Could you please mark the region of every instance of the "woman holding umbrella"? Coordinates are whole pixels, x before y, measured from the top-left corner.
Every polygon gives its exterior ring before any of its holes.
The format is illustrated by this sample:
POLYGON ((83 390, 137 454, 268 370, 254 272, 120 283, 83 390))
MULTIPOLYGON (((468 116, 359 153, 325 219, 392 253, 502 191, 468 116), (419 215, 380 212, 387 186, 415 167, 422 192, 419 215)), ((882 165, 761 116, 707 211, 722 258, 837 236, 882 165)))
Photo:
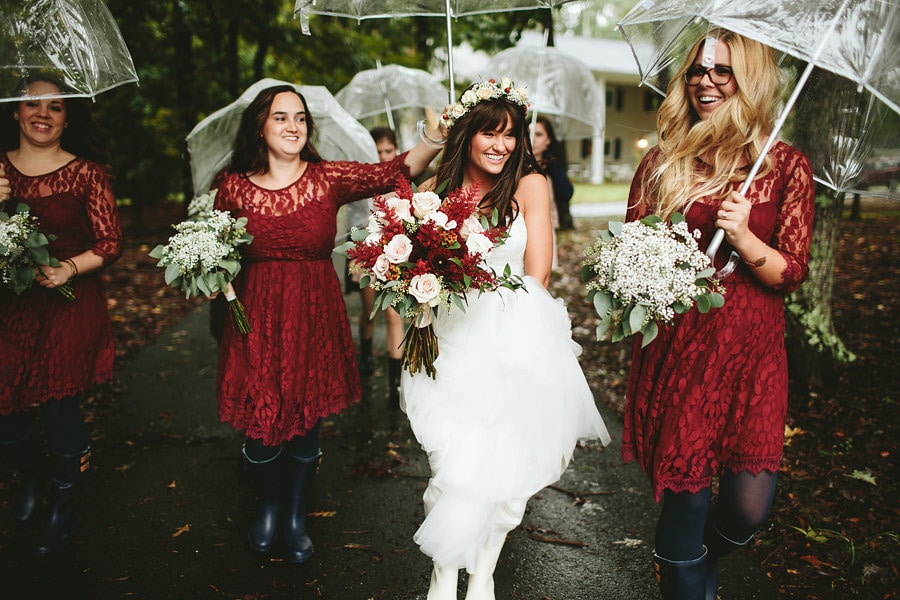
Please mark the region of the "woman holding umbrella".
POLYGON ((440 126, 424 135, 421 143, 393 160, 375 164, 322 160, 313 144, 316 128, 304 97, 291 85, 279 85, 263 89, 243 112, 231 162, 215 198, 215 208, 248 219, 247 229, 255 238, 243 253, 243 267, 234 284, 252 331, 244 336, 232 324, 225 326, 221 342, 217 382, 219 418, 245 434, 244 455, 258 486, 259 506, 248 533, 250 547, 260 553, 270 552, 280 532, 288 562, 303 563, 312 558, 313 546, 305 531, 306 499, 319 464, 318 423, 321 418, 337 412, 360 399, 361 391, 351 333, 339 282, 331 258, 337 227, 336 212, 343 204, 392 190, 398 178, 420 175, 440 150, 446 129, 440 126), (281 532, 278 523, 282 506, 284 510, 281 532))
POLYGON ((725 307, 702 315, 696 309, 684 315, 643 349, 636 339, 628 384, 622 458, 638 460, 651 481, 656 498, 663 503, 656 531, 654 561, 663 598, 685 600, 717 597, 717 558, 747 544, 768 518, 782 451, 788 380, 784 334, 783 295, 797 288, 807 276, 814 193, 811 166, 805 156, 785 143, 776 142, 745 196, 736 192, 772 130, 780 89, 777 66, 772 51, 762 44, 724 30, 713 30, 696 42, 672 80, 657 117, 660 144, 643 159, 632 182, 627 219, 633 220, 654 214, 666 219, 676 212, 684 213, 691 228, 701 230, 701 245, 708 243, 716 227, 724 231, 727 244, 743 259, 740 267, 726 282, 725 307), (719 477, 718 500, 712 501, 712 478, 719 477))
POLYGON ((2 207, 7 213, 23 202, 39 220, 42 232, 56 236, 49 243, 50 254, 60 260, 59 265, 42 267, 34 280, 36 284, 18 296, 0 289, 0 339, 5 344, 0 369, 0 444, 8 451, 22 477, 22 492, 14 510, 14 518, 22 523, 31 520, 39 504, 40 476, 44 457, 43 445, 32 431, 30 408, 39 404, 46 430, 51 483, 49 519, 40 533, 35 550, 38 556, 48 556, 60 550, 71 538, 76 514, 76 499, 91 461, 88 432, 80 412, 80 402, 89 387, 112 377, 114 357, 113 334, 98 272, 120 257, 122 234, 115 200, 106 172, 107 156, 85 100, 58 97, 65 89, 58 83, 42 78, 27 83, 28 100, 8 103, 0 131, 0 168, 11 182, 12 196, 2 207), (70 302, 54 288, 70 283, 76 298, 70 302))

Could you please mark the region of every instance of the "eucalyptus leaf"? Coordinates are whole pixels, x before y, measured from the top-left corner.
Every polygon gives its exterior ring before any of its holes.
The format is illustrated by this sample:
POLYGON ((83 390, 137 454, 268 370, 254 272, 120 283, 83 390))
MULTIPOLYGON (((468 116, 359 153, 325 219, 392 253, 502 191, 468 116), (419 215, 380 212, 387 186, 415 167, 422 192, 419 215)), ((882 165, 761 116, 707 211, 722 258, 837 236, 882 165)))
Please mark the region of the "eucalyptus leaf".
POLYGON ((659 328, 656 322, 650 320, 644 327, 641 331, 642 335, 642 348, 645 347, 654 340, 657 336, 659 328))
POLYGON ((612 314, 610 313, 602 318, 597 326, 596 331, 596 338, 598 341, 602 339, 609 329, 612 323, 612 314))
POLYGON ((165 245, 159 244, 149 252, 148 256, 158 260, 162 258, 165 249, 165 245))
POLYGON ((608 224, 608 230, 610 234, 614 236, 618 236, 621 234, 622 228, 624 224, 618 221, 610 221, 608 224))
POLYGON ((610 314, 613 307, 611 295, 607 292, 599 290, 593 297, 593 302, 595 310, 599 316, 604 317, 610 314))
POLYGON ((171 284, 176 278, 180 276, 180 267, 175 264, 171 264, 167 266, 165 274, 165 280, 166 284, 171 284))
POLYGON ((646 305, 640 304, 635 304, 630 313, 628 318, 630 331, 634 332, 642 330, 646 319, 648 310, 646 305))
POLYGON ((694 298, 695 302, 697 308, 700 313, 708 313, 711 307, 710 301, 707 295, 703 294, 694 298))

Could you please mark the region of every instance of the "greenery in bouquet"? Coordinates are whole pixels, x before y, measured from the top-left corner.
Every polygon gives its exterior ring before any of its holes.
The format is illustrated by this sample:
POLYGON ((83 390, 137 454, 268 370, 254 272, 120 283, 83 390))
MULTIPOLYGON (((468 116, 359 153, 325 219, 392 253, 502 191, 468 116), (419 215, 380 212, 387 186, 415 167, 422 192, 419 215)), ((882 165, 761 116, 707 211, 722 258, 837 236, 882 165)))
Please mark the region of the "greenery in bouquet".
POLYGON ((465 311, 466 293, 491 291, 503 287, 514 290, 523 286, 521 278, 512 274, 508 264, 501 275, 484 263, 484 256, 494 247, 503 243, 509 234, 498 226, 499 217, 496 211, 489 218, 479 212, 475 189, 459 190, 441 199, 442 187, 435 191, 419 191, 403 180, 393 194, 374 197, 372 211, 366 229, 353 229, 350 241, 337 249, 348 257, 352 269, 362 274, 360 286, 372 286, 376 293, 374 310, 392 307, 402 316, 412 320, 406 334, 403 365, 412 375, 422 370, 433 379, 436 373, 434 362, 438 355, 437 339, 433 329, 434 310, 455 307, 465 311))
POLYGON ((587 258, 583 264, 582 278, 586 283, 588 295, 601 319, 596 331, 598 341, 611 331, 611 341, 616 342, 636 333, 643 334, 642 345, 646 346, 657 336, 660 324, 672 325, 676 314, 685 314, 695 305, 702 314, 724 305, 724 287, 712 277, 715 271, 710 260, 698 247, 699 230, 690 232, 682 214, 674 213, 669 224, 656 215, 628 223, 610 222, 607 229, 601 231, 595 243, 585 251, 587 258))
MULTIPOLYGON (((19 295, 31 286, 43 266, 59 267, 61 263, 49 255, 48 244, 56 236, 43 234, 39 229, 39 222, 36 216, 32 215, 28 206, 23 203, 18 203, 12 215, 0 211, 0 280, 1 284, 19 295)), ((70 283, 53 288, 70 301, 76 299, 70 283)))
POLYGON ((246 230, 247 219, 243 217, 236 219, 226 212, 211 209, 205 217, 194 220, 188 219, 174 226, 176 232, 165 245, 158 245, 148 254, 158 261, 157 266, 165 269, 165 282, 184 292, 187 298, 203 294, 209 297, 216 293, 224 293, 236 326, 243 335, 251 332, 241 303, 234 292, 232 282, 241 270, 239 246, 251 243, 253 238, 246 230))

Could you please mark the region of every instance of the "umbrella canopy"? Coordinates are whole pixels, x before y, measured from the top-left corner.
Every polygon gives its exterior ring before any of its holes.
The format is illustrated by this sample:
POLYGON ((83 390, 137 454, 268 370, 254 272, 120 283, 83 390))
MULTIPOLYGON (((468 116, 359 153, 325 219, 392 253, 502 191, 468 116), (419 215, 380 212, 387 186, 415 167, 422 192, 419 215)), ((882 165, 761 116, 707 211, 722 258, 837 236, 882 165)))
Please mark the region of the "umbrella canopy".
POLYGON ((246 89, 236 100, 206 117, 195 126, 186 138, 191 161, 192 178, 196 195, 206 193, 215 175, 230 163, 234 143, 243 111, 263 89, 280 85, 291 85, 305 97, 308 110, 315 120, 317 135, 313 142, 322 157, 327 160, 349 160, 375 163, 378 159, 375 144, 367 129, 343 108, 325 87, 295 84, 270 78, 265 78, 256 82, 246 89))
POLYGON ((72 89, 54 97, 94 97, 98 94, 117 86, 138 81, 133 61, 116 23, 102 0, 0 0, 0 12, 3 16, 0 26, 0 101, 18 101, 29 97, 21 94, 22 83, 31 77, 39 75, 52 77, 72 89))
POLYGON ((398 65, 380 65, 376 68, 358 72, 346 86, 336 93, 335 97, 348 112, 358 119, 362 119, 382 114, 390 116, 393 111, 409 108, 430 108, 439 114, 447 103, 448 93, 447 88, 432 74, 422 70, 398 65))
POLYGON ((591 71, 582 61, 553 47, 518 47, 501 51, 491 58, 484 70, 492 77, 509 77, 519 85, 527 87, 532 112, 555 116, 556 131, 559 138, 581 138, 593 136, 596 128, 602 121, 602 106, 598 87, 591 71))
MULTIPOLYGON (((728 0, 643 0, 630 11, 617 26, 631 47, 644 82, 661 93, 666 89, 671 66, 681 63, 688 48, 713 25, 727 29, 755 40, 807 63, 769 138, 740 191, 746 193, 766 154, 775 141, 789 113, 814 67, 820 67, 855 82, 861 91, 865 89, 893 110, 900 112, 900 25, 898 11, 899 0, 747 0, 738 3, 728 0)), ((706 252, 713 257, 724 238, 724 233, 718 229, 706 252)), ((833 173, 852 174, 860 170, 849 165, 831 165, 833 173)), ((846 146, 858 142, 843 140, 842 156, 857 157, 856 152, 846 152, 846 146)), ((825 185, 836 185, 830 177, 816 178, 825 185)), ((717 275, 727 276, 727 267, 717 275)))
POLYGON ((367 19, 422 16, 429 17, 440 17, 445 18, 447 33, 449 98, 451 103, 456 100, 454 78, 452 45, 452 19, 472 15, 544 8, 551 9, 575 0, 296 0, 294 12, 299 16, 304 33, 309 33, 308 18, 309 14, 315 14, 353 18, 359 21, 367 19))

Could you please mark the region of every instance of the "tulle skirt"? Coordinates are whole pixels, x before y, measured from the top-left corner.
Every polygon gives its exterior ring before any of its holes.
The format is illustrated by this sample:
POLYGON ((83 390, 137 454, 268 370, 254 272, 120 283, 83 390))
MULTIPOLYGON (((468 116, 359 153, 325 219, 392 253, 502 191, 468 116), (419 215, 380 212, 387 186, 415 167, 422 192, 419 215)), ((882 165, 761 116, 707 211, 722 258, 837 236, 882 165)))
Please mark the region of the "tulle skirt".
POLYGON ((525 276, 526 289, 515 292, 508 290, 469 296, 467 310, 439 314, 434 324, 439 346, 435 380, 422 373, 411 376, 404 371, 402 382, 402 403, 417 439, 428 455, 432 476, 424 496, 427 516, 414 537, 421 550, 440 565, 472 569, 478 548, 498 542, 521 521, 527 499, 544 487, 557 481, 566 469, 578 440, 599 439, 606 445, 610 439, 577 359, 581 349, 571 338, 571 324, 562 299, 554 299, 535 279, 525 276))

